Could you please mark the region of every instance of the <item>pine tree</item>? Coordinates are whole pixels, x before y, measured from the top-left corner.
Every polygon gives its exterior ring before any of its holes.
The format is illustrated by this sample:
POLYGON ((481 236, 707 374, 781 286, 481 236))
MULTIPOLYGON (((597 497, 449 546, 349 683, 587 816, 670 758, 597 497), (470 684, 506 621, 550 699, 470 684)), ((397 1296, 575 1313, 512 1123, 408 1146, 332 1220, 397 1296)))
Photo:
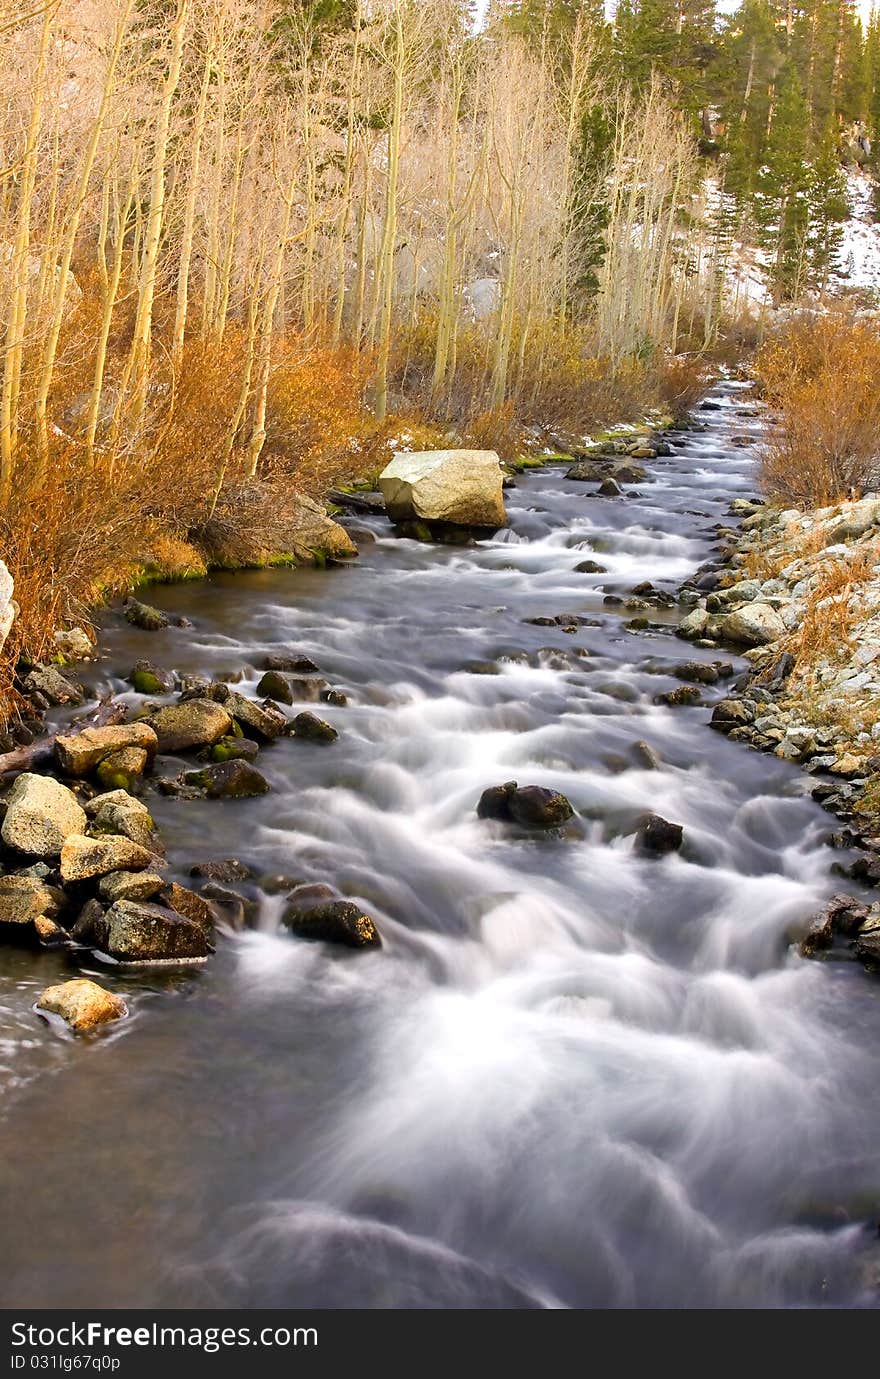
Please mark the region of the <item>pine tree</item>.
POLYGON ((797 297, 804 281, 806 247, 809 224, 809 171, 806 159, 808 132, 808 109, 797 73, 790 62, 783 70, 779 83, 778 96, 766 149, 766 160, 758 176, 757 207, 762 243, 772 254, 771 281, 776 300, 791 300, 797 297))
POLYGON ((833 121, 829 120, 823 137, 809 171, 808 183, 810 220, 807 244, 810 283, 821 290, 826 287, 829 274, 838 266, 839 253, 843 240, 843 225, 850 213, 846 178, 839 161, 836 132, 833 121))

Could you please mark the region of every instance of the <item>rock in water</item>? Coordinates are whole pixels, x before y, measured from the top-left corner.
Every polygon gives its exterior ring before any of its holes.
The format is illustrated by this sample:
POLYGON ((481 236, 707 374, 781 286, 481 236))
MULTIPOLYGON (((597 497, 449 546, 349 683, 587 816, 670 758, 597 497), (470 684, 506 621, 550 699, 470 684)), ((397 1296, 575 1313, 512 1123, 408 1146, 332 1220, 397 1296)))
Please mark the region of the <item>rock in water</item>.
POLYGON ((25 926, 41 918, 53 919, 58 913, 64 897, 62 892, 50 887, 37 877, 18 875, 0 876, 0 924, 25 926))
POLYGON ((222 705, 206 699, 190 699, 175 705, 171 705, 161 708, 147 720, 158 740, 158 747, 161 752, 177 752, 210 745, 233 731, 233 721, 231 715, 222 705))
POLYGON ((543 787, 531 786, 519 788, 515 782, 508 782, 500 786, 491 787, 484 791, 477 805, 478 817, 514 822, 525 828, 538 829, 557 829, 574 816, 574 811, 569 801, 563 794, 543 787))
POLYGON ((95 925, 95 935, 101 950, 121 961, 140 962, 205 958, 213 951, 205 931, 199 924, 157 904, 118 900, 95 925))
POLYGON ((558 828, 573 817, 574 811, 570 802, 562 793, 542 787, 528 786, 515 790, 511 796, 509 806, 511 816, 515 822, 526 828, 549 829, 558 828))
POLYGON ((76 1031, 84 1031, 126 1016, 128 1012, 124 1000, 88 979, 75 979, 45 988, 36 1003, 38 1009, 61 1016, 76 1031))
POLYGON ((459 526, 496 530, 506 524, 500 461, 495 451, 461 449, 398 453, 380 476, 379 482, 389 516, 393 522, 419 521, 448 523, 459 526))
POLYGON ((143 630, 155 631, 164 629, 170 625, 171 619, 158 609, 131 598, 126 600, 123 611, 126 619, 130 624, 143 630))
POLYGON ((338 731, 330 724, 316 715, 307 711, 303 711, 294 718, 291 725, 293 735, 299 738, 324 743, 335 742, 338 738, 338 731))
POLYGON ((204 790, 209 799, 228 799, 249 798, 267 793, 271 787, 261 772, 244 760, 235 759, 207 766, 203 770, 186 773, 185 784, 204 790))
POLYGON ((7 811, 1 830, 4 843, 17 851, 30 856, 54 858, 59 856, 68 837, 85 831, 86 815, 71 791, 52 778, 25 773, 18 777, 9 794, 7 811))
POLYGON ((110 754, 101 761, 96 769, 96 775, 101 784, 109 790, 117 789, 130 790, 137 780, 144 774, 148 761, 148 755, 145 749, 137 747, 126 747, 110 754))
POLYGON ((767 604, 752 601, 728 614, 722 621, 720 632, 724 640, 749 647, 754 647, 772 643, 786 634, 786 627, 779 613, 767 604))
POLYGON ((651 856, 658 856, 680 849, 683 839, 683 826, 671 823, 658 815, 646 815, 640 822, 635 836, 635 848, 637 852, 651 856))
POLYGON ((373 920, 351 901, 334 901, 305 908, 294 906, 286 910, 282 917, 282 924, 302 938, 331 942, 354 948, 381 947, 381 938, 373 920))

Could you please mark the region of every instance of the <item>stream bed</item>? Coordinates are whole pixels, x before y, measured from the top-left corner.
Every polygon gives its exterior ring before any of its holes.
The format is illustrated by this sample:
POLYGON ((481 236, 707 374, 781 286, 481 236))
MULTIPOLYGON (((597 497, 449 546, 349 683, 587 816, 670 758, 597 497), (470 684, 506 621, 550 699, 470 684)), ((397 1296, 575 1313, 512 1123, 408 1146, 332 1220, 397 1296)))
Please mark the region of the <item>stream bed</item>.
POLYGON ((851 960, 804 961, 789 935, 833 893, 831 820, 810 797, 811 779, 792 765, 751 751, 708 729, 709 708, 656 705, 655 696, 678 686, 672 664, 722 656, 676 639, 677 608, 650 610, 651 629, 629 630, 632 613, 603 601, 646 580, 672 592, 707 557, 733 497, 751 495, 760 418, 741 384, 714 390, 704 429, 675 436, 673 455, 650 462, 652 481, 611 500, 553 466, 525 473, 507 495, 510 526, 492 540, 459 549, 395 539, 384 517, 356 520, 371 536, 350 568, 246 573, 151 590, 150 601, 191 618, 194 627, 146 634, 109 615, 93 682, 141 703, 120 677, 140 657, 188 674, 245 674, 239 689, 253 694, 265 654, 297 647, 349 701, 319 708, 341 733, 331 746, 284 738, 259 754, 273 791, 261 799, 225 803, 149 798, 174 872, 184 879, 193 860, 240 857, 258 877, 329 883, 375 915, 385 946, 359 953, 298 940, 279 927, 284 886, 250 887, 259 912, 253 928, 219 937, 215 956, 198 971, 118 973, 89 956, 5 950, 0 974, 0 1177, 3 1195, 0 1307, 704 1308, 875 1307, 879 1291, 880 985, 851 960), (31 1008, 41 987, 82 971, 125 995, 133 1015, 97 1037, 74 1038, 43 1022, 31 1008), (474 815, 482 789, 510 780, 562 790, 578 811, 565 836, 529 836, 474 815), (648 810, 685 826, 683 852, 659 860, 634 853, 635 821, 648 810), (584 618, 574 634, 528 620, 563 613, 584 618), (633 745, 643 740, 662 758, 652 770, 633 745), (576 571, 589 558, 606 573, 576 571))

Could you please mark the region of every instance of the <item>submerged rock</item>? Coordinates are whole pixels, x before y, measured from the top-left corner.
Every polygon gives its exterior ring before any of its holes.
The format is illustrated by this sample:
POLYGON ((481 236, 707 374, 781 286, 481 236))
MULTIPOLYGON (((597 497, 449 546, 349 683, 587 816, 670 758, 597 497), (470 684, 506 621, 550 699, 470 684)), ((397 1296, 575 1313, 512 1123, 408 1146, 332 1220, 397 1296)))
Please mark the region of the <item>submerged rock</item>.
POLYGON ((168 693, 174 690, 176 683, 176 677, 173 672, 166 671, 145 660, 140 660, 134 665, 127 678, 130 683, 137 693, 145 695, 154 695, 168 693))
POLYGON ((291 684, 287 676, 278 670, 268 670, 263 675, 257 685, 257 694, 272 699, 279 703, 291 705, 293 701, 293 692, 291 684))
MULTIPOLYGON (((265 656, 262 663, 263 668, 267 671, 292 672, 308 674, 319 670, 318 665, 308 656, 298 652, 293 651, 281 653, 270 653, 265 656)), ((269 693, 268 691, 260 691, 258 686, 258 692, 269 693)))
POLYGON ((167 628, 171 623, 171 618, 156 608, 132 598, 125 600, 123 608, 124 617, 130 624, 143 630, 156 631, 167 628))
POLYGON ((122 999, 89 979, 79 978, 45 988, 37 999, 36 1005, 39 1010, 58 1015, 62 1018, 77 1032, 89 1030, 99 1025, 114 1021, 127 1015, 127 1007, 122 999))
POLYGON ((679 850, 683 841, 683 827, 668 821, 656 814, 649 814, 640 821, 635 837, 635 850, 643 855, 656 856, 679 850))
POLYGON ((85 831, 86 815, 73 793, 54 779, 24 772, 16 780, 8 796, 8 807, 0 832, 4 843, 16 851, 32 857, 58 858, 65 842, 71 836, 85 831))
POLYGON ((509 821, 511 817, 510 810, 510 801, 517 788, 517 783, 512 781, 499 786, 490 787, 483 791, 476 807, 477 816, 482 819, 493 819, 501 821, 509 821))
POLYGON ((219 741, 210 746, 203 749, 198 755, 200 760, 219 762, 235 760, 253 761, 259 754, 260 749, 258 743, 252 739, 243 737, 221 737, 219 741))
POLYGON ((337 730, 330 724, 313 713, 303 711, 294 718, 291 725, 293 735, 298 738, 323 743, 330 743, 336 741, 339 735, 337 730))
POLYGON ((301 906, 296 904, 288 907, 282 915, 282 923, 299 937, 335 943, 354 948, 373 948, 381 946, 382 941, 373 919, 352 902, 341 900, 313 905, 301 906))
POLYGON ((235 759, 207 766, 200 771, 188 772, 184 778, 186 784, 203 791, 209 799, 235 799, 255 797, 267 793, 271 787, 262 773, 246 761, 235 759))
POLYGON ((495 451, 465 449, 398 453, 380 476, 379 482, 388 514, 393 522, 421 521, 446 523, 464 527, 496 530, 506 524, 500 460, 495 451))

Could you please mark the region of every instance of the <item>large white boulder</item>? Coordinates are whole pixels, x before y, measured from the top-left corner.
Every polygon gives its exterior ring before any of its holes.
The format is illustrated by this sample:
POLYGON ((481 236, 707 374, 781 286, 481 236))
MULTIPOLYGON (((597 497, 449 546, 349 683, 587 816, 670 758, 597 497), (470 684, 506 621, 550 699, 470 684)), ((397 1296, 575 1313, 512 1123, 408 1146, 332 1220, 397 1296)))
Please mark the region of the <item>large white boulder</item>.
POLYGON ((726 616, 721 625, 721 634, 724 640, 749 647, 756 647, 771 643, 785 635, 787 629, 782 617, 775 609, 761 602, 753 602, 744 605, 726 616))
POLYGON ((499 456, 495 451, 461 449, 398 453, 380 476, 379 483, 389 517, 396 522, 411 521, 440 522, 469 527, 496 529, 506 524, 499 456))

